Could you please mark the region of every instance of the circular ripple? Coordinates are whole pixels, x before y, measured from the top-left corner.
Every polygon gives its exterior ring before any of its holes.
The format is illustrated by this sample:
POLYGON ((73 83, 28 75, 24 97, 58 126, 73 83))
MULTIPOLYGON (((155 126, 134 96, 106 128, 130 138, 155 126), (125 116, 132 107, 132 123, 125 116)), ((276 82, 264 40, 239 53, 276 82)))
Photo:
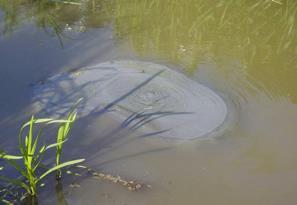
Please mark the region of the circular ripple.
POLYGON ((132 113, 143 113, 129 122, 128 126, 136 128, 139 126, 149 128, 152 132, 165 131, 161 135, 165 137, 185 139, 191 139, 207 135, 221 126, 227 115, 227 106, 221 97, 208 88, 165 66, 149 63, 133 61, 113 61, 99 64, 95 66, 86 68, 70 73, 65 73, 54 76, 41 85, 37 85, 34 89, 36 104, 41 109, 52 115, 62 115, 66 113, 74 102, 79 98, 83 96, 84 100, 79 109, 80 116, 85 116, 89 114, 98 112, 111 103, 116 102, 116 107, 113 111, 121 116, 131 116, 132 113), (160 74, 143 86, 139 86, 148 79, 161 70, 164 71, 160 74))

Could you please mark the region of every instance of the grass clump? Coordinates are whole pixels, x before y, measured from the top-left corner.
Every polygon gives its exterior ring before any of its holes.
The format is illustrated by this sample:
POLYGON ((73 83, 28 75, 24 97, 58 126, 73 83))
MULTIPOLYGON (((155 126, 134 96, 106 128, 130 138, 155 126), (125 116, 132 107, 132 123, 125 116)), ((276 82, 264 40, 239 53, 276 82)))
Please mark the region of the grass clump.
POLYGON ((12 185, 23 188, 26 191, 24 196, 37 197, 38 186, 43 185, 42 182, 49 174, 56 172, 59 179, 61 178, 61 169, 67 166, 73 165, 84 161, 84 159, 77 159, 64 162, 60 161, 63 145, 67 141, 67 137, 72 126, 76 118, 77 114, 73 109, 68 115, 66 119, 60 119, 56 120, 51 118, 41 118, 39 119, 32 116, 30 120, 23 124, 19 132, 18 141, 19 139, 19 155, 10 155, 3 151, 0 152, 0 158, 6 160, 9 164, 15 168, 20 175, 20 177, 16 179, 9 178, 1 175, 0 179, 7 182, 12 185), (40 139, 43 134, 43 128, 52 124, 59 124, 58 128, 56 142, 48 145, 40 145, 40 139), (56 148, 56 165, 47 169, 42 163, 47 150, 56 148))

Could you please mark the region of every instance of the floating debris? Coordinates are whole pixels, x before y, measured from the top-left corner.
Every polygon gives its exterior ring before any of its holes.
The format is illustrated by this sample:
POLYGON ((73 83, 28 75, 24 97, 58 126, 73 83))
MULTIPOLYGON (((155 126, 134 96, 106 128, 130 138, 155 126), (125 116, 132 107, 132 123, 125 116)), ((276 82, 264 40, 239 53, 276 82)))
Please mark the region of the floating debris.
MULTIPOLYGON (((75 168, 79 168, 87 171, 87 176, 97 180, 104 180, 108 181, 112 183, 118 184, 126 188, 130 191, 137 191, 143 188, 147 188, 151 189, 153 187, 150 185, 139 183, 135 180, 126 180, 119 176, 120 175, 115 176, 110 174, 108 174, 101 172, 96 171, 88 167, 84 166, 75 166, 75 168)), ((67 170, 66 173, 75 176, 84 176, 84 174, 83 173, 79 173, 72 171, 67 170)), ((77 183, 73 183, 69 185, 72 188, 78 188, 77 183)))

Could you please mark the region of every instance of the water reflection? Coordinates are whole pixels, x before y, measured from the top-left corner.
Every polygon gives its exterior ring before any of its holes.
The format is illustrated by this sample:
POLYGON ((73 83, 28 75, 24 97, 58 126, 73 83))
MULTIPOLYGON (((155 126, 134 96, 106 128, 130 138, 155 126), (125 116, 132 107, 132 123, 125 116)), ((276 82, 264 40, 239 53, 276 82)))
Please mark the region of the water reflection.
POLYGON ((67 200, 66 202, 65 196, 63 190, 63 186, 61 181, 58 181, 55 187, 56 194, 57 204, 58 205, 68 205, 67 200))
POLYGON ((96 1, 92 0, 78 2, 64 1, 56 0, 58 1, 40 0, 36 1, 28 0, 0 0, 0 7, 4 15, 4 23, 3 34, 11 34, 20 24, 33 20, 36 26, 42 28, 46 32, 52 35, 56 35, 60 39, 65 31, 74 31, 79 32, 86 31, 90 27, 101 27, 106 24, 106 13, 107 9, 103 6, 103 1, 96 1))
POLYGON ((297 15, 297 1, 283 1, 279 4, 269 0, 263 1, 237 1, 231 0, 209 1, 194 0, 182 1, 132 1, 128 4, 122 0, 118 0, 115 9, 115 31, 117 35, 129 39, 137 52, 140 56, 157 55, 182 65, 191 73, 195 71, 198 64, 208 62, 215 62, 220 69, 226 73, 234 72, 229 67, 236 62, 242 66, 235 69, 241 69, 273 91, 279 90, 279 94, 292 97, 296 103, 297 95, 295 79, 297 72, 297 27, 296 23, 297 15))
POLYGON ((193 73, 197 68, 198 63, 213 62, 224 72, 233 72, 228 67, 235 62, 240 63, 240 68, 257 81, 261 82, 270 90, 278 95, 286 96, 297 102, 297 90, 295 79, 297 72, 297 27, 296 23, 297 15, 297 2, 293 0, 274 1, 268 0, 261 1, 227 0, 212 1, 192 0, 183 1, 159 0, 144 1, 132 0, 115 0, 111 1, 101 0, 69 1, 53 1, 43 0, 39 1, 23 0, 0 0, 0 7, 4 14, 4 33, 10 33, 23 22, 33 19, 36 25, 51 34, 58 36, 62 44, 62 37, 66 30, 78 32, 85 31, 90 28, 97 28, 109 24, 113 24, 114 34, 118 39, 124 39, 128 41, 140 57, 148 58, 166 59, 170 62, 180 65, 189 73, 193 73))

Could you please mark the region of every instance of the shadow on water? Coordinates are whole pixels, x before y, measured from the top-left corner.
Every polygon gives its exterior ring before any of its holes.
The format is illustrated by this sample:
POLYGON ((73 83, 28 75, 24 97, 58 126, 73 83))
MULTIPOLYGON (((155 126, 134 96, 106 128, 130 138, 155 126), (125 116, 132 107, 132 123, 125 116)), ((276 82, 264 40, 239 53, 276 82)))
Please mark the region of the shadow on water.
MULTIPOLYGON (((72 149, 68 149, 66 154, 72 156, 84 155, 88 161, 98 161, 101 157, 135 140, 147 137, 156 136, 165 132, 169 131, 169 129, 145 133, 137 133, 138 130, 156 119, 172 115, 176 115, 193 114, 189 112, 178 112, 170 111, 148 112, 144 111, 134 112, 124 120, 110 130, 105 133, 100 130, 105 128, 99 124, 95 131, 99 133, 93 136, 90 136, 94 139, 86 144, 79 144, 83 137, 86 140, 91 137, 86 135, 84 126, 91 124, 94 119, 93 117, 98 119, 105 114, 114 111, 111 109, 120 102, 147 84, 164 71, 161 70, 150 77, 132 89, 104 107, 100 110, 89 115, 89 116, 79 119, 79 127, 75 127, 75 139, 72 139, 68 147, 72 147, 72 149), (78 149, 73 149, 73 147, 78 147, 78 149)), ((137 152, 123 155, 99 162, 99 164, 95 164, 96 169, 102 169, 106 165, 120 160, 132 158, 136 156, 146 155, 151 153, 162 152, 171 149, 172 147, 167 145, 167 146, 137 152)), ((56 196, 59 204, 67 204, 63 192, 63 188, 61 183, 56 185, 56 196)), ((88 174, 79 173, 79 177, 74 178, 74 183, 79 184, 84 180, 90 177, 88 174)))
MULTIPOLYGON (((106 152, 105 148, 109 148, 108 151, 111 151, 110 146, 113 150, 125 144, 137 139, 159 135, 170 130, 171 129, 167 129, 144 133, 142 132, 138 133, 139 130, 155 120, 173 115, 183 115, 194 114, 191 112, 161 111, 152 112, 141 110, 135 112, 131 111, 132 112, 127 118, 120 122, 113 124, 114 123, 109 124, 109 120, 104 118, 104 114, 111 114, 114 112, 113 107, 146 85, 163 72, 163 70, 161 70, 127 92, 102 108, 95 107, 88 115, 78 120, 77 126, 74 127, 75 139, 70 142, 70 147, 77 145, 77 143, 85 134, 85 128, 89 125, 96 121, 95 125, 96 133, 90 140, 83 150, 84 154, 89 157, 87 159, 91 160, 94 153, 100 152, 101 155, 106 152), (102 121, 103 125, 99 125, 102 121), (108 126, 104 126, 105 122, 108 126), (120 140, 121 144, 117 144, 120 140), (105 152, 101 151, 105 149, 105 152)), ((59 94, 54 94, 59 98, 64 98, 68 102, 70 98, 73 103, 76 100, 72 97, 74 96, 78 98, 88 95, 83 91, 82 87, 87 86, 84 84, 79 87, 75 85, 75 89, 72 93, 63 92, 59 92, 59 94)), ((68 112, 69 106, 64 107, 57 104, 57 108, 52 110, 54 114, 62 115, 68 112), (59 112, 62 108, 63 112, 59 112)), ((72 149, 67 151, 68 155, 77 156, 83 151, 79 149, 72 149)), ((87 105, 83 103, 79 106, 79 109, 83 109, 87 105)), ((45 103, 45 107, 53 105, 46 104, 45 103)), ((56 87, 55 89, 64 90, 56 87)), ((50 100, 44 100, 47 102, 50 100)), ((87 139, 83 140, 87 142, 87 139)), ((90 82, 91 84, 95 82, 90 82)), ((70 83, 70 85, 74 85, 70 83)))
MULTIPOLYGON (((112 49, 112 42, 109 38, 109 29, 98 29, 107 25, 106 12, 105 6, 100 6, 101 1, 96 2, 96 6, 89 1, 84 1, 83 4, 69 4, 62 1, 55 1, 41 0, 37 1, 25 0, 0 0, 0 29, 3 35, 0 35, 0 60, 1 64, 0 75, 0 87, 8 89, 9 86, 9 92, 1 91, 0 113, 1 117, 0 122, 1 127, 12 127, 24 120, 24 116, 27 117, 30 104, 31 91, 28 85, 35 81, 52 75, 66 68, 81 67, 89 64, 96 59, 102 59, 106 55, 107 51, 112 49), (97 28, 97 30, 85 33, 88 27, 97 28)), ((3 138, 8 135, 15 135, 8 132, 1 132, 0 137, 3 138)))
MULTIPOLYGON (((157 119, 173 115, 183 115, 194 114, 190 112, 160 111, 152 112, 141 110, 132 113, 128 117, 115 126, 111 126, 107 132, 100 132, 100 130, 105 128, 99 124, 96 130, 100 133, 92 136, 86 136, 86 126, 94 121, 94 119, 98 120, 106 114, 113 112, 113 107, 149 83, 165 70, 160 70, 130 90, 96 112, 91 112, 89 115, 79 119, 75 125, 72 132, 74 134, 69 143, 67 142, 64 152, 66 156, 75 156, 75 157, 83 155, 88 161, 98 161, 99 158, 135 140, 159 135, 170 130, 168 129, 150 132, 138 131, 149 123, 157 119)), ((161 152, 173 148, 170 146, 163 147, 159 147, 143 151, 139 151, 135 153, 123 155, 119 157, 115 157, 111 159, 95 164, 96 168, 100 167, 101 169, 105 165, 119 160, 131 158, 136 156, 145 155, 150 153, 161 152)), ((67 91, 63 92, 55 93, 56 96, 69 100, 69 98, 73 99, 73 96, 77 96, 78 92, 80 97, 83 97, 83 87, 96 82, 92 81, 82 85, 78 89, 77 85, 73 84, 70 78, 66 80, 68 84, 75 88, 75 92, 67 93, 67 91)), ((63 190, 62 182, 58 182, 55 187, 55 192, 58 205, 67 204, 63 190)), ((62 109, 72 109, 70 108, 57 105, 57 109, 53 110, 55 114, 62 116, 70 110, 59 112, 62 109)), ((38 199, 27 197, 23 203, 27 205, 38 205, 38 199)), ((88 175, 81 175, 83 176, 74 180, 78 183, 89 177, 88 175)), ((52 89, 61 91, 61 87, 55 87, 52 89)), ((81 104, 79 108, 86 106, 86 104, 81 104)), ((11 188, 16 192, 16 186, 11 188)), ((53 183, 47 180, 48 185, 53 183)), ((52 163, 47 160, 47 165, 52 163)), ((45 106, 49 106, 49 104, 45 104, 45 106)), ((13 195, 10 197, 17 197, 13 195)))
MULTIPOLYGON (((86 109, 86 101, 89 96, 88 92, 91 93, 90 89, 92 85, 96 86, 100 83, 103 83, 107 80, 113 80, 114 75, 105 75, 101 78, 97 80, 91 80, 86 82, 81 85, 76 85, 73 80, 69 75, 75 75, 76 70, 69 73, 65 73, 55 78, 53 83, 48 86, 43 88, 43 83, 35 85, 37 86, 41 86, 42 90, 41 92, 45 92, 39 97, 37 96, 34 103, 40 103, 44 108, 39 113, 50 115, 56 115, 59 117, 65 116, 71 109, 71 104, 81 98, 84 100, 79 104, 78 109, 86 109), (48 108, 51 108, 50 113, 46 112, 48 108), (63 87, 66 83, 68 89, 63 87)), ((134 88, 128 92, 119 97, 102 108, 99 108, 103 106, 98 102, 99 105, 95 107, 87 113, 96 116, 100 116, 100 115, 110 111, 109 109, 113 107, 139 89, 147 84, 152 80, 163 72, 165 72, 162 70, 153 75, 143 82, 138 85, 134 88)), ((38 87, 36 94, 38 95, 38 87)), ((102 90, 104 88, 98 87, 102 90)))

